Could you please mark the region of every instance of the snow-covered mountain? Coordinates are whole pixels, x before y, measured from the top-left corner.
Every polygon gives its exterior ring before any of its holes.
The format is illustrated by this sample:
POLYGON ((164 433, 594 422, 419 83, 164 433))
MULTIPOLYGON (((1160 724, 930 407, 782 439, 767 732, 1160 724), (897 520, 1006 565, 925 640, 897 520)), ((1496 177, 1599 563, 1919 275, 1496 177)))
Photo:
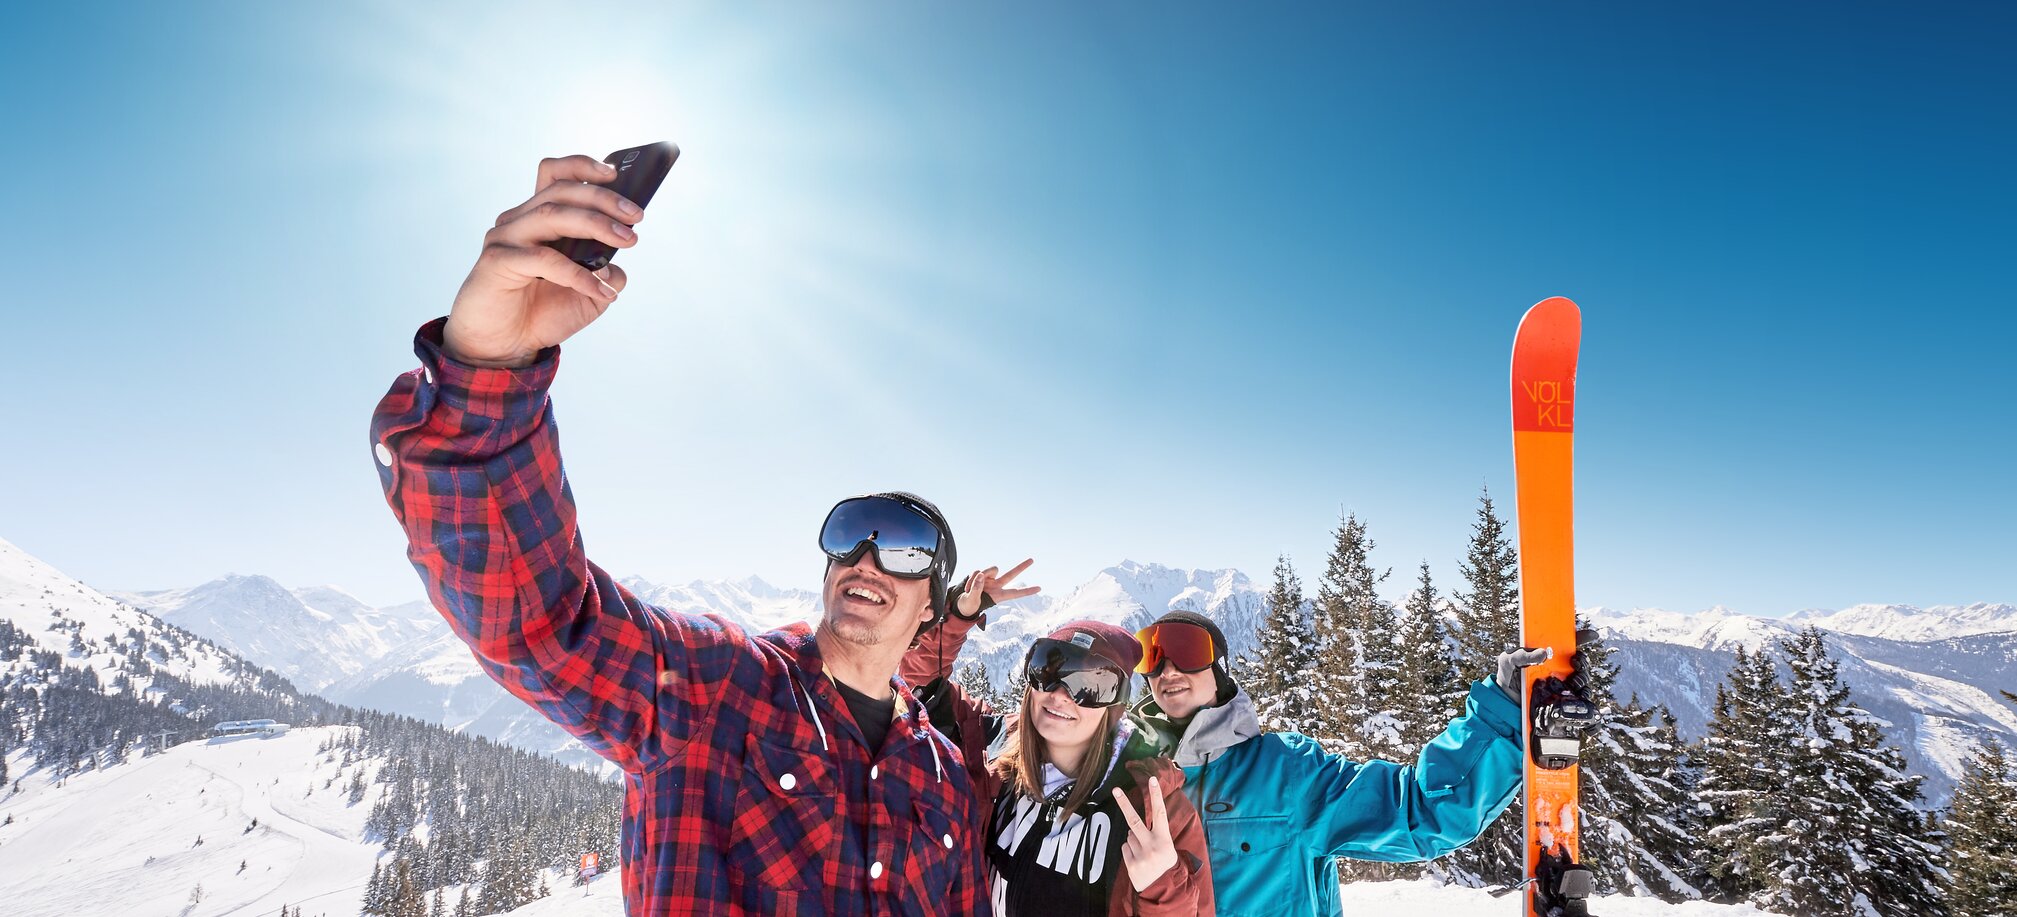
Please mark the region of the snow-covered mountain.
POLYGON ((356 673, 404 646, 447 631, 443 622, 426 602, 420 601, 382 609, 371 607, 333 585, 290 589, 265 576, 233 575, 185 589, 111 594, 124 601, 288 676, 301 689, 319 692, 332 683, 356 673))
POLYGON ((618 582, 645 602, 678 611, 697 614, 719 613, 752 632, 763 632, 795 621, 810 620, 818 616, 820 597, 813 592, 775 587, 756 577, 720 582, 695 581, 682 585, 666 586, 654 584, 640 577, 624 577, 618 582))
MULTIPOLYGON (((259 683, 265 674, 212 642, 167 625, 156 617, 89 588, 6 541, 0 539, 0 619, 23 632, 43 649, 59 656, 64 667, 90 670, 108 684, 123 675, 144 692, 159 673, 193 684, 259 683)), ((0 658, 0 675, 24 673, 27 660, 0 658)))
POLYGON ((2017 632, 2017 607, 2009 604, 1975 603, 1967 605, 1942 605, 1923 608, 1907 605, 1858 605, 1837 611, 1810 609, 1794 613, 1788 619, 1802 624, 1811 623, 1834 632, 1903 641, 1924 642, 1995 633, 2017 632))

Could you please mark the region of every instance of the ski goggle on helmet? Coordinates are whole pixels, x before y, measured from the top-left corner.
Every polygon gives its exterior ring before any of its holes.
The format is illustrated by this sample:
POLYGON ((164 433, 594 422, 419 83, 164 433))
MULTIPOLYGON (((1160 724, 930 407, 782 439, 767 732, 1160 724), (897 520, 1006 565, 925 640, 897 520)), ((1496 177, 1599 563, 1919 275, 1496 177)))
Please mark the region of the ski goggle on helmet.
POLYGON ((1129 675, 1118 662, 1077 644, 1050 638, 1040 638, 1033 643, 1025 664, 1025 673, 1031 690, 1043 693, 1063 689, 1077 706, 1088 708, 1110 707, 1125 699, 1129 675))
POLYGON ((819 539, 821 549, 832 561, 845 565, 856 563, 862 553, 873 548, 878 566, 888 575, 909 579, 924 579, 933 575, 936 563, 947 547, 945 533, 919 508, 893 497, 876 495, 850 498, 834 506, 822 526, 819 539))
POLYGON ((1184 673, 1195 673, 1212 667, 1217 660, 1218 656, 1211 633, 1200 625, 1179 621, 1169 621, 1153 624, 1137 632, 1136 636, 1143 648, 1143 656, 1134 671, 1151 676, 1159 672, 1165 660, 1184 673))

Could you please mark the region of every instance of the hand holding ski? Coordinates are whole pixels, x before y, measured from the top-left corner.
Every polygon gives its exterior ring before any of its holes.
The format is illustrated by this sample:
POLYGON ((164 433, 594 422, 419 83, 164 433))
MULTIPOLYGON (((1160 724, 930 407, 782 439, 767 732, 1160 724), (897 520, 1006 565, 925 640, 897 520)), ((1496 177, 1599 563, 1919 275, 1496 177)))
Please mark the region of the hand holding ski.
POLYGON ((1550 659, 1554 653, 1551 647, 1514 649, 1501 654, 1497 658, 1495 684, 1516 703, 1520 702, 1521 690, 1524 683, 1523 672, 1525 668, 1550 659))
POLYGON ((458 360, 480 366, 522 366, 530 364, 541 349, 559 344, 600 316, 626 284, 626 274, 613 264, 591 273, 546 243, 565 238, 596 239, 618 248, 632 247, 638 236, 629 226, 642 218, 642 208, 597 183, 615 179, 616 168, 582 154, 541 161, 534 194, 521 204, 501 213, 485 236, 482 252, 456 295, 443 335, 447 353, 458 360))

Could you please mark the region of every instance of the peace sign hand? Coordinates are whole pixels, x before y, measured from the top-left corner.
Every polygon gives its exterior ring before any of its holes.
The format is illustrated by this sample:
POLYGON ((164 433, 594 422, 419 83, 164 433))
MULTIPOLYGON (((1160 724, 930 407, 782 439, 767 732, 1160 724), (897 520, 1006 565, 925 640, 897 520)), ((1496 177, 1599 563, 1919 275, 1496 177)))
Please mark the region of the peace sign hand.
POLYGON ((963 618, 972 618, 979 614, 983 595, 996 604, 1037 594, 1042 590, 1037 586, 1010 588, 1009 584, 1034 563, 1032 559, 1026 559, 1003 575, 996 566, 972 573, 967 579, 957 605, 957 611, 963 618))
POLYGON ((1164 801, 1158 778, 1150 777, 1145 800, 1148 818, 1146 825, 1120 788, 1116 788, 1113 793, 1131 830, 1121 852, 1136 893, 1142 892, 1179 861, 1169 826, 1164 801))

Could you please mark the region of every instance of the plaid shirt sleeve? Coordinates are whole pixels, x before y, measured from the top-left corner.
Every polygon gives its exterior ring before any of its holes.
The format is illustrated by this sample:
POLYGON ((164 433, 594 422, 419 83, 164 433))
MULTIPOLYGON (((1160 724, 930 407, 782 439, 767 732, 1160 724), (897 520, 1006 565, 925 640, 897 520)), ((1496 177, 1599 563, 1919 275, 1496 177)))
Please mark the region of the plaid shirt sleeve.
POLYGON ((408 554, 436 607, 494 680, 628 772, 652 771, 704 725, 736 665, 748 658, 722 626, 646 606, 587 560, 562 466, 548 389, 557 369, 558 347, 541 352, 532 367, 482 370, 450 359, 442 351, 443 318, 424 325, 415 340, 422 367, 399 376, 374 412, 371 429, 381 486, 409 541, 408 554))

